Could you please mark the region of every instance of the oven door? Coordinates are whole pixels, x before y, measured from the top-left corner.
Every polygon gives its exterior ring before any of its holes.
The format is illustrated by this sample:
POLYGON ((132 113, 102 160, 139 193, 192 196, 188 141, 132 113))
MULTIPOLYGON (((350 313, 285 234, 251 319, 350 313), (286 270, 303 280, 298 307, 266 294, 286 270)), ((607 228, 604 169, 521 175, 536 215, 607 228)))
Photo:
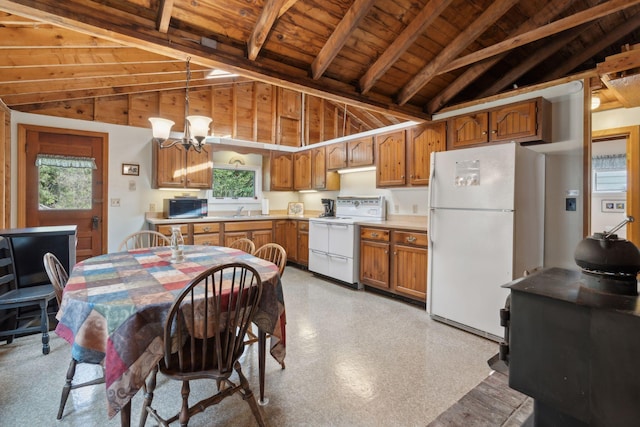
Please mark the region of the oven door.
POLYGON ((338 255, 352 259, 354 256, 354 242, 355 238, 354 229, 354 224, 338 223, 329 223, 329 234, 328 241, 329 245, 327 253, 338 255))

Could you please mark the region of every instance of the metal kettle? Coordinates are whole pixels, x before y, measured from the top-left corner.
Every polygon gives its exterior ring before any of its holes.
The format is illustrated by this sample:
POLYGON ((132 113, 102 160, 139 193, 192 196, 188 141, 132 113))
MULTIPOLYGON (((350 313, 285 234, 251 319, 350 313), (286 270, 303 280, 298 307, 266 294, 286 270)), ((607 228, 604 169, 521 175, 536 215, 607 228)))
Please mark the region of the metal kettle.
POLYGON ((626 224, 634 221, 633 217, 629 216, 610 231, 601 233, 596 233, 584 239, 577 245, 574 256, 576 264, 585 270, 593 272, 611 274, 636 276, 640 270, 640 252, 636 246, 631 242, 620 238, 614 233, 626 224))

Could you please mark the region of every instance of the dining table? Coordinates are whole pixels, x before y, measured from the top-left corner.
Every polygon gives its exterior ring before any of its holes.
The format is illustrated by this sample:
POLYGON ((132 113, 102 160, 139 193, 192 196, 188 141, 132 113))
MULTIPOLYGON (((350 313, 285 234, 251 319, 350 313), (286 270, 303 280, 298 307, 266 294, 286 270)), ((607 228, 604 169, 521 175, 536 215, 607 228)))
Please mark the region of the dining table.
POLYGON ((212 267, 233 262, 243 262, 256 269, 263 283, 263 288, 258 308, 252 322, 258 327, 260 402, 267 402, 264 393, 266 334, 270 334, 270 353, 283 368, 286 351, 286 319, 283 292, 277 265, 234 248, 212 246, 186 245, 182 262, 172 262, 170 247, 155 247, 104 254, 76 263, 69 276, 57 316, 56 334, 71 343, 71 356, 79 362, 103 364, 105 379, 108 417, 112 419, 119 411, 123 427, 130 425, 131 399, 143 385, 148 375, 164 355, 163 335, 165 318, 176 297, 187 284, 200 273, 212 267))

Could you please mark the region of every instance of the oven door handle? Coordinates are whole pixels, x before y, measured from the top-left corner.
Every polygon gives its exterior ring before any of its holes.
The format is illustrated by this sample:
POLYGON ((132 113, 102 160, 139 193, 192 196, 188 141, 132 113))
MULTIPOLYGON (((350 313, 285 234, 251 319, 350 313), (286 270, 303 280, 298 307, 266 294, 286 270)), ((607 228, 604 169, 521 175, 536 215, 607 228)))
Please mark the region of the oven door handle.
POLYGON ((336 259, 338 260, 347 262, 349 258, 344 256, 335 255, 329 254, 328 256, 332 259, 336 259))

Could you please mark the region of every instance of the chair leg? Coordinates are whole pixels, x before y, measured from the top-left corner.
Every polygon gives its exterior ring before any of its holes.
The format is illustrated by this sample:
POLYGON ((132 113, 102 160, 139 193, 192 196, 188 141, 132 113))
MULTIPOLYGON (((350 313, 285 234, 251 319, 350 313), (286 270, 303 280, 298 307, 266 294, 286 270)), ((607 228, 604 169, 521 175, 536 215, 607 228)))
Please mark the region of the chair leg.
POLYGON ((60 405, 57 417, 58 421, 62 418, 63 412, 70 392, 72 387, 72 381, 74 377, 77 363, 77 361, 72 357, 67 371, 65 384, 63 388, 61 398, 60 405))
POLYGON ((234 368, 238 374, 241 386, 243 390, 242 394, 245 401, 247 401, 257 422, 260 427, 267 427, 263 417, 262 413, 261 413, 254 395, 249 386, 248 380, 247 379, 242 372, 240 363, 237 360, 234 365, 234 368))
POLYGON ((49 320, 47 310, 48 302, 46 300, 40 303, 41 315, 42 344, 43 344, 42 352, 45 355, 49 354, 50 350, 49 341, 49 333, 48 335, 49 327, 49 320))
POLYGON ((158 369, 157 364, 150 374, 148 381, 149 382, 145 381, 143 386, 144 396, 144 400, 140 417, 139 427, 144 427, 148 414, 147 408, 151 406, 157 382, 157 375, 158 369))
POLYGON ((182 390, 181 389, 182 399, 182 407, 180 412, 179 419, 181 427, 187 427, 190 416, 189 413, 189 408, 188 399, 190 392, 190 388, 189 381, 183 381, 182 390))

